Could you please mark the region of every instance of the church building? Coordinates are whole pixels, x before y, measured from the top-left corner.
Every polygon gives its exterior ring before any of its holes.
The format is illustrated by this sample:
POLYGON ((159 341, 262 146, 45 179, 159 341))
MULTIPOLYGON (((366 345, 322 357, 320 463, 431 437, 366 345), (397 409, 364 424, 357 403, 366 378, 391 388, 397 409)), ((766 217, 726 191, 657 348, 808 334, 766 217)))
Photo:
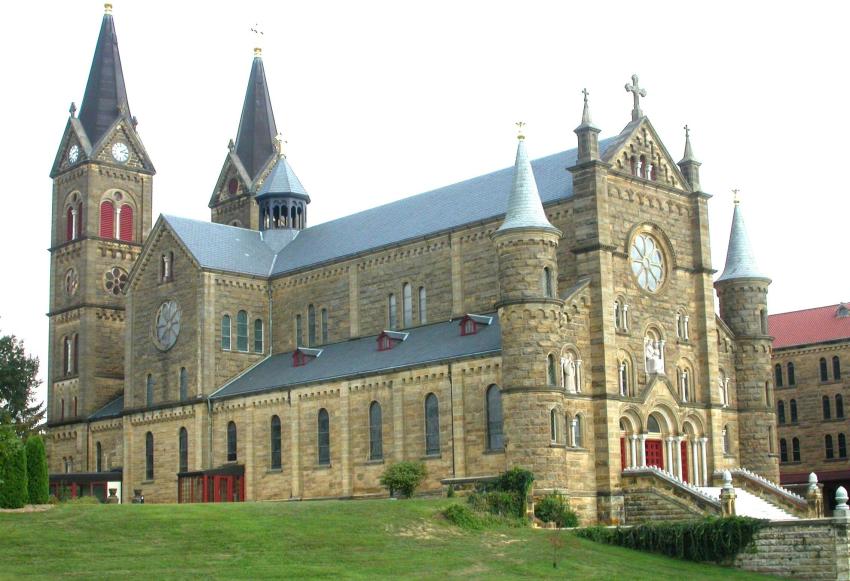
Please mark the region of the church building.
POLYGON ((311 198, 282 147, 260 49, 255 50, 236 138, 230 141, 219 175, 209 175, 211 222, 151 214, 154 168, 129 105, 111 8, 107 5, 81 107, 72 106, 51 172, 53 201, 48 389, 48 457, 54 491, 103 497, 112 486, 125 503, 139 489, 147 502, 204 502, 385 496, 378 479, 389 464, 404 460, 424 461, 428 471, 425 492, 490 476, 519 465, 535 472, 535 491, 561 490, 585 523, 622 521, 624 472, 650 466, 687 485, 710 486, 716 471, 742 467, 778 483, 779 462, 767 298, 770 279, 755 265, 740 206, 736 203, 725 268, 717 279, 710 258, 708 204, 687 130, 682 160, 676 162, 641 108, 646 92, 635 75, 626 87, 634 107, 621 132, 605 139, 591 118, 587 92, 575 137, 565 136, 565 151, 531 160, 521 123, 514 166, 320 224, 307 220, 311 198))

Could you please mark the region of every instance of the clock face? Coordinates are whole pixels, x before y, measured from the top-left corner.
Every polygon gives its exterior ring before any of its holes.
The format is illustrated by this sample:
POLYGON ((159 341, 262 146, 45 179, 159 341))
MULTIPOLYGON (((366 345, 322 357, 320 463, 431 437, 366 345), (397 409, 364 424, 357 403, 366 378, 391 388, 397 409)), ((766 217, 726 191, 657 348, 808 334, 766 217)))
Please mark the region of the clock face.
POLYGON ((111 150, 111 154, 115 160, 121 163, 125 163, 129 158, 129 148, 125 143, 121 142, 117 142, 113 144, 111 150))
POLYGON ((78 160, 80 151, 78 145, 74 144, 69 150, 68 155, 68 160, 70 164, 75 164, 78 160))
POLYGON ((160 306, 155 319, 155 341, 161 349, 167 350, 174 346, 180 331, 180 325, 181 313, 178 305, 173 299, 165 302, 160 306))

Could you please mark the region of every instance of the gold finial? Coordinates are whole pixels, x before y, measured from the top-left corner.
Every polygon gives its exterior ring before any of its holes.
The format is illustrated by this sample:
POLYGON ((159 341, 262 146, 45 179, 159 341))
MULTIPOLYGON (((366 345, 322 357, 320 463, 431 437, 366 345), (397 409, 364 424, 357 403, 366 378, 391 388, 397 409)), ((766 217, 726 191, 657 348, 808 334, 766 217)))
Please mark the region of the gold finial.
POLYGON ((288 143, 285 139, 284 141, 282 134, 278 133, 274 138, 275 144, 275 148, 277 152, 279 158, 284 158, 286 157, 284 145, 288 143))
POLYGON ((104 6, 104 12, 107 16, 112 14, 112 3, 105 3, 104 6))
POLYGON ((254 57, 261 57, 262 53, 262 42, 264 34, 258 23, 256 23, 251 29, 255 36, 254 57))
POLYGON ((740 202, 738 194, 740 190, 738 189, 732 189, 733 195, 733 202, 735 206, 738 206, 740 202))
POLYGON ((524 128, 526 124, 526 123, 522 121, 519 121, 514 124, 516 125, 518 129, 518 133, 517 137, 520 141, 525 139, 524 128))

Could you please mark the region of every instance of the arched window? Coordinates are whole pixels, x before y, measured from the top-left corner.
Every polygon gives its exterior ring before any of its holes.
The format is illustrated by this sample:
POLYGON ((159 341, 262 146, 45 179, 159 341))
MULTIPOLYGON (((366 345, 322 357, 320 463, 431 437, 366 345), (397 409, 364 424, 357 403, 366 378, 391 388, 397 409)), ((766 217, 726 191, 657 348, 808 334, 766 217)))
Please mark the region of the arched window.
POLYGON ((826 420, 831 419, 830 400, 829 396, 823 396, 822 399, 823 419, 826 420))
POLYGON ((181 427, 178 436, 178 450, 179 454, 178 467, 178 472, 188 472, 188 433, 186 427, 181 427))
POLYGON ((262 319, 256 319, 254 322, 254 330, 253 349, 255 353, 263 353, 264 349, 264 338, 263 323, 262 319))
POLYGON ((73 412, 72 417, 76 417, 78 415, 77 400, 77 396, 73 396, 73 412))
POLYGON ((61 398, 60 403, 60 420, 64 420, 65 414, 65 402, 64 398, 61 398))
POLYGON ((555 359, 553 354, 549 354, 547 357, 547 384, 550 386, 555 386, 557 383, 556 370, 555 363, 555 359))
POLYGON ((783 437, 780 441, 780 462, 787 462, 788 460, 787 445, 786 441, 783 437))
POLYGON ((369 460, 380 460, 383 458, 382 447, 382 413, 380 404, 375 400, 370 404, 369 411, 370 453, 369 460))
POLYGON ((690 377, 690 370, 686 367, 684 368, 678 369, 680 388, 681 397, 683 402, 689 402, 691 399, 690 386, 691 382, 690 377))
POLYGON ((237 350, 241 352, 248 352, 248 313, 244 310, 240 310, 237 314, 236 328, 237 340, 237 350))
POLYGON ((831 435, 825 435, 825 451, 826 459, 832 459, 834 456, 833 444, 833 440, 831 435))
POLYGON ((780 425, 785 423, 786 419, 785 412, 785 404, 781 399, 777 404, 777 410, 778 422, 780 425))
POLYGON ((154 479, 154 438, 152 432, 147 432, 145 438, 145 476, 146 480, 150 481, 154 479))
POLYGON ((99 237, 109 239, 114 238, 114 217, 115 211, 113 203, 108 200, 101 201, 100 212, 99 237))
POLYGON ((836 418, 844 418, 843 397, 841 394, 836 394, 835 399, 835 414, 836 418))
POLYGON ((820 372, 820 380, 823 382, 828 381, 828 369, 827 362, 825 358, 820 358, 819 364, 820 372))
POLYGON ((423 324, 427 323, 427 301, 426 290, 424 286, 420 287, 418 291, 419 301, 419 323, 423 324))
POLYGON ((487 450, 500 450, 504 449, 503 431, 503 423, 501 393, 497 385, 492 385, 488 387, 486 394, 487 428, 487 450))
POLYGON ((839 356, 833 356, 832 361, 833 375, 833 379, 838 381, 841 377, 840 362, 839 356))
POLYGON ((790 419, 791 423, 797 423, 798 420, 796 399, 790 399, 790 419))
POLYGON ((847 451, 845 433, 838 433, 838 454, 840 458, 847 458, 847 451))
POLYGON ((102 447, 100 442, 96 442, 96 472, 103 472, 103 466, 102 447))
POLYGON ((227 445, 227 462, 233 462, 237 460, 237 428, 235 422, 231 421, 227 425, 226 441, 227 445))
POLYGON ((316 314, 314 305, 310 304, 308 307, 308 347, 312 347, 316 345, 316 314))
POLYGON ((231 350, 231 317, 228 315, 223 315, 221 322, 221 346, 222 350, 231 350))
POLYGON ((731 453, 731 435, 730 430, 728 425, 725 425, 722 431, 723 452, 727 455, 731 453))
POLYGON ((73 371, 72 363, 73 361, 72 342, 72 338, 68 337, 63 337, 63 370, 65 375, 71 375, 73 371))
POLYGON ((573 446, 577 448, 583 448, 583 437, 582 416, 578 413, 572 420, 572 434, 573 446))
MULTIPOLYGON (((789 362, 787 365, 787 369, 788 383, 790 387, 796 384, 795 377, 795 367, 793 362, 789 362)), ((782 387, 779 384, 778 387, 782 387)), ((781 372, 781 367, 780 370, 781 372)))
POLYGON ((281 425, 280 418, 276 415, 271 417, 270 428, 270 439, 271 461, 271 469, 280 469, 282 465, 281 452, 281 425))
POLYGON ((552 443, 558 443, 558 421, 559 415, 556 409, 552 408, 550 411, 550 439, 552 443))
POLYGON ((318 447, 318 465, 330 465, 330 445, 329 416, 327 410, 323 408, 318 411, 317 423, 318 447))
POLYGON ((651 433, 661 433, 661 429, 659 423, 657 419, 654 415, 650 415, 647 422, 647 431, 651 433))
POLYGON ((397 327, 397 308, 396 297, 392 293, 388 295, 388 328, 391 330, 395 330, 397 327))
POLYGON ((425 427, 426 455, 440 455, 439 411, 438 402, 436 394, 430 393, 425 397, 425 427))
POLYGON ((792 440, 792 458, 794 462, 800 462, 800 443, 798 438, 794 437, 792 440))
POLYGON ((72 356, 71 360, 72 366, 72 373, 77 375, 78 371, 79 349, 79 336, 76 332, 73 336, 72 349, 72 356))
POLYGON ((411 285, 408 283, 404 283, 402 288, 403 302, 403 324, 405 328, 412 326, 413 322, 413 316, 412 293, 411 285))
POLYGON ((618 298, 614 303, 614 316, 615 330, 623 330, 623 306, 620 300, 618 298))
POLYGON ((619 381, 620 395, 625 397, 632 396, 631 377, 631 368, 628 360, 626 359, 619 362, 619 381))
POLYGON ((303 345, 302 315, 298 314, 295 317, 295 342, 297 348, 303 345))
POLYGON ((634 177, 639 175, 638 170, 638 164, 637 157, 633 155, 630 159, 630 163, 631 173, 634 177))
POLYGON ((154 395, 154 381, 152 375, 148 374, 146 378, 146 406, 149 407, 153 405, 154 395))
POLYGON ((134 222, 133 209, 129 204, 124 204, 120 206, 119 213, 119 240, 133 242, 133 226, 134 222))
POLYGON ((544 267, 543 272, 542 284, 543 286, 544 296, 547 298, 554 298, 554 287, 552 273, 549 267, 544 267))
POLYGON ((329 341, 329 335, 328 312, 324 307, 321 311, 321 340, 323 344, 327 344, 329 341))
POLYGON ((647 163, 645 155, 641 155, 639 159, 639 164, 638 168, 640 177, 647 178, 647 163))
MULTIPOLYGON (((783 387, 783 377, 782 368, 781 364, 776 363, 775 368, 775 385, 780 388, 783 387)), ((790 383, 790 377, 789 379, 789 385, 790 383)))
POLYGON ((186 367, 181 367, 179 374, 179 396, 181 401, 186 401, 188 398, 188 373, 186 367))

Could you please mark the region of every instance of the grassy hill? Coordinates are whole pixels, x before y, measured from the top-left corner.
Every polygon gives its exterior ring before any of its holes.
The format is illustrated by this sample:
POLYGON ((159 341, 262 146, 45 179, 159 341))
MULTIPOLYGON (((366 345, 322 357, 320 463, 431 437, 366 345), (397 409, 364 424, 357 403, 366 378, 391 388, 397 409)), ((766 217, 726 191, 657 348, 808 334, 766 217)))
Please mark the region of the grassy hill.
POLYGON ((217 578, 236 579, 323 577, 327 578, 506 579, 510 578, 631 579, 758 579, 765 577, 719 567, 695 564, 587 542, 567 533, 505 527, 481 532, 465 532, 436 516, 452 499, 397 501, 388 500, 176 505, 62 505, 44 513, 0 513, 0 578, 161 579, 217 578), (552 567, 552 537, 559 533, 563 541, 557 569, 552 567))

